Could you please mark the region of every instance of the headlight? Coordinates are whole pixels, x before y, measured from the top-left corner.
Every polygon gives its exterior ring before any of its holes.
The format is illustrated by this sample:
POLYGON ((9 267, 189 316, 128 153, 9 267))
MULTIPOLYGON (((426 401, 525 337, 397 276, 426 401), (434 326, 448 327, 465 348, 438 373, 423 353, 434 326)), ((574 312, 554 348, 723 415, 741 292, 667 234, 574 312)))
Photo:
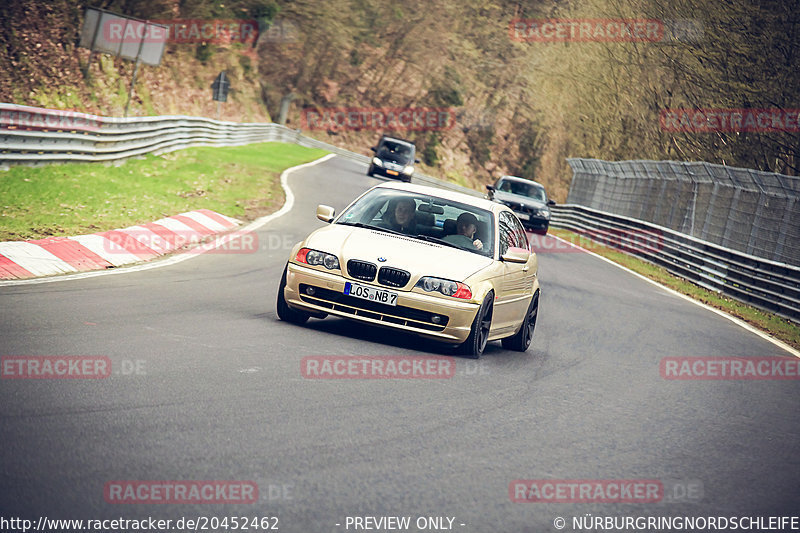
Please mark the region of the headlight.
POLYGON ((410 175, 413 174, 414 168, 412 165, 408 165, 403 169, 402 173, 406 175, 410 175))
POLYGON ((372 161, 374 165, 381 167, 383 167, 383 163, 382 160, 377 157, 374 157, 372 161))
POLYGON ((438 292, 444 295, 462 299, 472 299, 472 294, 470 288, 466 285, 462 283, 435 277, 422 277, 415 286, 415 288, 420 288, 427 292, 438 292))
POLYGON ((547 209, 538 209, 536 212, 538 216, 540 216, 549 219, 550 217, 550 211, 547 209))
POLYGON ((314 266, 324 266, 327 270, 340 269, 338 258, 334 255, 328 253, 306 248, 301 248, 296 256, 296 260, 302 263, 314 266))

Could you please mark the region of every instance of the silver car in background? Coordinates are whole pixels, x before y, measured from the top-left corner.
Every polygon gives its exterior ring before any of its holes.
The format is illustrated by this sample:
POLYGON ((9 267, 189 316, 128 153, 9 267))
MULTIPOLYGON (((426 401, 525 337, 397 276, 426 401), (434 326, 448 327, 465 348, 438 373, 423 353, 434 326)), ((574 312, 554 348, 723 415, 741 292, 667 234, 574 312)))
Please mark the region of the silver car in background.
POLYGON ((551 217, 550 206, 555 205, 554 201, 548 198, 544 186, 535 181, 513 176, 506 175, 498 179, 494 185, 487 185, 488 198, 494 201, 505 205, 512 209, 523 225, 528 230, 538 234, 545 235, 548 231, 551 217))

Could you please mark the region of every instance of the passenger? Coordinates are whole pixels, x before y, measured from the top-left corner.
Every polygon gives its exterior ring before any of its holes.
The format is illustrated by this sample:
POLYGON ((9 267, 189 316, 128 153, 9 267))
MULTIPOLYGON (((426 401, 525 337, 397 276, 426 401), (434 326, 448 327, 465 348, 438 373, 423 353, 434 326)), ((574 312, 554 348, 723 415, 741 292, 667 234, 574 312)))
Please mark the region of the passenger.
POLYGON ((456 234, 445 236, 442 240, 466 249, 472 249, 483 250, 483 244, 480 240, 474 237, 477 230, 477 226, 478 222, 477 218, 473 213, 465 212, 458 216, 456 223, 457 230, 456 234))
POLYGON ((415 218, 416 208, 416 203, 412 198, 406 197, 391 199, 385 213, 388 213, 388 217, 385 223, 381 224, 381 227, 413 235, 416 231, 416 222, 415 218))

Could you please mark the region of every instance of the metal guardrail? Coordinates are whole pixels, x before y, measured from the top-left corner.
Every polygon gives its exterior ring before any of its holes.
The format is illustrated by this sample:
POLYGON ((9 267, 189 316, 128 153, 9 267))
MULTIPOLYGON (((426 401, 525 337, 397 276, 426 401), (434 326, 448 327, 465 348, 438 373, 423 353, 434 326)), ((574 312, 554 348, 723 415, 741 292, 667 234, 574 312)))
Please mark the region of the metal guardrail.
MULTIPOLYGON (((69 162, 105 162, 120 161, 150 153, 159 154, 195 146, 233 146, 261 142, 282 142, 323 149, 357 162, 369 164, 369 157, 302 135, 299 131, 274 123, 236 123, 200 117, 178 116, 134 117, 130 118, 104 117, 69 111, 63 111, 0 103, 0 169, 15 165, 35 166, 69 162)), ((475 194, 475 191, 416 171, 412 177, 415 182, 475 194)))
POLYGON ((775 261, 800 266, 800 177, 701 162, 657 161, 610 161, 570 158, 568 162, 574 172, 567 202, 650 222, 721 246, 775 261))
POLYGON ((567 229, 639 257, 664 268, 671 273, 715 292, 723 294, 791 320, 800 323, 800 268, 794 266, 765 259, 727 248, 651 223, 574 204, 553 206, 551 226, 567 229))

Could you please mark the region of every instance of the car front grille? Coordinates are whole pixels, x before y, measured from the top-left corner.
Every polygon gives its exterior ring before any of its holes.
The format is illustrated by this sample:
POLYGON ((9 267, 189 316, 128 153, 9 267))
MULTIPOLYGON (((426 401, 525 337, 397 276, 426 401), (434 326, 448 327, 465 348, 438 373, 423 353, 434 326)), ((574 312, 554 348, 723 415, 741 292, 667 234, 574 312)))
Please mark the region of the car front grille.
POLYGON ((377 266, 374 264, 369 262, 352 259, 347 262, 347 270, 349 275, 354 278, 365 281, 374 281, 377 271, 377 266))
POLYGON ((410 273, 404 270, 388 267, 382 267, 378 274, 378 282, 381 284, 394 287, 404 287, 409 281, 410 277, 410 273))
POLYGON ((305 284, 299 284, 300 300, 320 307, 349 314, 355 316, 369 318, 387 323, 406 326, 433 331, 443 331, 449 321, 449 317, 439 314, 439 324, 431 321, 436 314, 402 305, 391 306, 377 302, 361 299, 332 290, 305 284), (313 294, 308 294, 311 287, 313 294))

